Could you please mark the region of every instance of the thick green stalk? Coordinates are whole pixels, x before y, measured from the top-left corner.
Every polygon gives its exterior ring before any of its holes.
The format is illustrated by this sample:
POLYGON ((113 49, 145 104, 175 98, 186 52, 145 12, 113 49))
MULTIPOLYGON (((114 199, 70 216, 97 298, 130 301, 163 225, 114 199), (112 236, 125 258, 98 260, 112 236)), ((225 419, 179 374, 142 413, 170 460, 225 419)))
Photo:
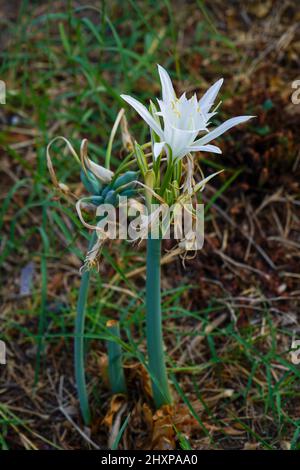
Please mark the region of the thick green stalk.
POLYGON ((172 403, 172 399, 169 388, 164 353, 162 329, 161 306, 160 266, 161 248, 161 240, 147 238, 147 268, 146 291, 146 330, 149 366, 152 383, 153 396, 156 407, 159 408, 163 405, 172 403))
POLYGON ((120 345, 117 340, 120 339, 120 332, 119 323, 115 320, 109 320, 106 324, 107 327, 112 336, 116 337, 116 340, 111 340, 107 341, 108 357, 108 366, 109 378, 112 391, 114 394, 121 393, 126 393, 126 386, 124 373, 122 359, 122 350, 120 345))
MULTIPOLYGON (((91 415, 89 406, 85 375, 85 355, 84 340, 85 320, 86 306, 89 288, 90 275, 90 271, 86 270, 82 274, 79 293, 75 323, 74 352, 75 373, 75 377, 80 407, 83 419, 85 424, 89 426, 91 419, 91 415)), ((96 241, 97 234, 95 230, 90 238, 89 249, 90 251, 96 241)))

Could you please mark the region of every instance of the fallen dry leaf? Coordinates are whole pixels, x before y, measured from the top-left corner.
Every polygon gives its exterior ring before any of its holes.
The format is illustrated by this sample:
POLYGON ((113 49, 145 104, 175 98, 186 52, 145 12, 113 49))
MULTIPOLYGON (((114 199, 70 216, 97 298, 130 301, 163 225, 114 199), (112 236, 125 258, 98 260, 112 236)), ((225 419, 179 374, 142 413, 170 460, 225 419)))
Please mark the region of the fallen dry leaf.
POLYGON ((125 403, 126 402, 126 398, 124 395, 120 394, 115 394, 117 395, 113 395, 111 399, 109 404, 109 408, 105 416, 102 421, 102 424, 106 426, 110 429, 111 429, 114 419, 115 416, 121 408, 125 403))

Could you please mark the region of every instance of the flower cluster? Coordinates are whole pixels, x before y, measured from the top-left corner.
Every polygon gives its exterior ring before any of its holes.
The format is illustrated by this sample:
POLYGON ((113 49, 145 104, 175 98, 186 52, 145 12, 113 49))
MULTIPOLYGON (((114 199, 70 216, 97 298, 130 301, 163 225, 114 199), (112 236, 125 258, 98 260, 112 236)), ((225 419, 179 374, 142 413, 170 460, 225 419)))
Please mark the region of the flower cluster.
POLYGON ((157 138, 153 145, 153 153, 155 160, 164 149, 170 158, 174 160, 181 159, 190 152, 200 151, 218 153, 223 153, 217 146, 209 144, 210 142, 224 133, 231 128, 252 118, 254 116, 240 116, 229 119, 219 126, 212 130, 209 129, 210 119, 216 114, 216 110, 211 110, 221 86, 223 82, 223 79, 218 80, 215 84, 210 87, 199 101, 195 93, 189 100, 184 92, 179 99, 175 93, 170 77, 164 68, 158 65, 158 69, 160 77, 162 89, 162 99, 158 100, 159 112, 153 103, 149 110, 142 104, 134 98, 128 95, 121 95, 124 100, 133 107, 149 126, 157 138), (199 133, 204 134, 197 140, 199 133))

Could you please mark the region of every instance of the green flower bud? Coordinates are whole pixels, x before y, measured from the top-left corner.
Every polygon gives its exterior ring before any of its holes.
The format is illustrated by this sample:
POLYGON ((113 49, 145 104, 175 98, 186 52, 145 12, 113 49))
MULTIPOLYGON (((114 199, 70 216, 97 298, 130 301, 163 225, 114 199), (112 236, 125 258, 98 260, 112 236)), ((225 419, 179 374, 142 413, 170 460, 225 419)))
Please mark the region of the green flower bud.
POLYGON ((105 197, 104 202, 106 204, 116 205, 118 201, 118 195, 114 190, 110 190, 105 197))
POLYGON ((112 186, 110 185, 106 185, 108 186, 105 186, 101 193, 101 195, 105 198, 108 193, 112 190, 112 186))
POLYGON ((128 188, 130 189, 126 189, 120 193, 120 196, 128 197, 129 198, 135 196, 137 194, 137 190, 132 188, 128 188))
POLYGON ((95 205, 98 206, 104 202, 104 200, 103 196, 93 196, 95 197, 91 198, 91 202, 95 205))
POLYGON ((116 179, 112 184, 113 189, 117 189, 121 188, 121 187, 133 182, 137 177, 137 172, 133 171, 127 171, 127 172, 122 175, 121 175, 118 177, 116 179))
POLYGON ((87 171, 81 170, 80 175, 81 180, 83 184, 87 191, 91 194, 100 194, 102 186, 100 182, 92 172, 88 170, 87 171))

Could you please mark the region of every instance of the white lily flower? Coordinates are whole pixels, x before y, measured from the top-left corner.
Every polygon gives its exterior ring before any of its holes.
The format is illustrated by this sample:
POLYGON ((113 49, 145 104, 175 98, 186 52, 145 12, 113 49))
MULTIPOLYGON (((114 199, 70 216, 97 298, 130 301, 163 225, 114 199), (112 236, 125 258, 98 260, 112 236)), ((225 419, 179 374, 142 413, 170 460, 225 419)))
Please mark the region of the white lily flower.
POLYGON ((128 95, 120 95, 124 100, 133 107, 155 133, 160 141, 153 144, 153 152, 155 160, 164 148, 168 154, 170 148, 172 150, 172 159, 180 159, 189 153, 195 151, 202 151, 216 153, 222 153, 220 149, 213 145, 207 145, 211 141, 231 128, 252 118, 254 116, 240 116, 229 119, 212 131, 208 130, 209 120, 217 113, 211 110, 221 86, 223 82, 222 78, 209 88, 199 101, 195 93, 190 99, 187 99, 185 93, 178 99, 175 93, 170 77, 164 68, 158 65, 158 69, 160 77, 162 89, 162 100, 158 100, 160 111, 156 113, 155 118, 147 109, 147 108, 134 98, 128 95), (200 132, 206 132, 203 136, 196 140, 200 132), (158 115, 159 119, 155 119, 158 115))

